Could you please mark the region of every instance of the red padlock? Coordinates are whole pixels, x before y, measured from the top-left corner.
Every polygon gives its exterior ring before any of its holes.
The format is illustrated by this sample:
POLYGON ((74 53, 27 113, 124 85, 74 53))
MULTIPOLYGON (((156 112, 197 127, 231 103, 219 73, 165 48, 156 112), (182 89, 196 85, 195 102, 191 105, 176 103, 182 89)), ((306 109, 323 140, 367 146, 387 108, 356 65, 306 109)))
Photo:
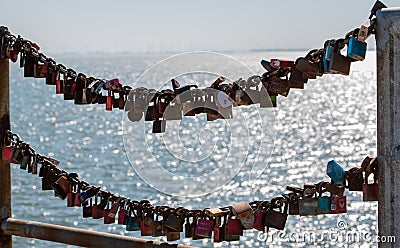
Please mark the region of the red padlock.
POLYGON ((363 201, 378 201, 379 197, 379 190, 377 176, 378 170, 378 166, 377 159, 375 158, 368 157, 363 161, 362 168, 365 172, 365 180, 363 186, 363 201), (371 174, 373 174, 373 181, 375 181, 371 184, 369 184, 368 179, 371 174))
POLYGON ((347 207, 346 196, 343 196, 331 195, 331 213, 333 214, 346 213, 347 211, 347 207))
POLYGON ((152 225, 148 225, 143 222, 145 221, 140 221, 140 226, 141 236, 152 236, 152 225))
POLYGON ((126 217, 127 213, 127 210, 122 208, 119 210, 118 217, 118 224, 120 225, 124 225, 125 222, 124 221, 126 217))
POLYGON ((366 176, 365 182, 363 185, 363 201, 378 201, 379 197, 379 189, 378 184, 376 179, 375 181, 375 174, 374 176, 374 183, 370 184, 368 182, 368 177, 366 176))
POLYGON ((253 224, 253 228, 257 230, 262 231, 264 232, 265 230, 264 221, 265 223, 265 211, 261 209, 260 209, 256 211, 255 216, 254 222, 253 224))
POLYGON ((14 152, 14 147, 12 146, 4 146, 3 148, 3 152, 2 156, 3 160, 5 160, 9 162, 7 163, 11 163, 11 162, 14 152))
POLYGON ((111 95, 111 91, 108 91, 108 94, 106 98, 106 110, 108 111, 112 111, 113 105, 113 96, 111 95))
POLYGON ((295 62, 294 61, 278 59, 271 59, 270 62, 270 66, 277 69, 277 68, 284 67, 294 67, 295 62))
POLYGON ((243 230, 242 225, 239 219, 235 219, 229 218, 228 221, 227 226, 228 224, 228 234, 234 236, 243 236, 243 230))

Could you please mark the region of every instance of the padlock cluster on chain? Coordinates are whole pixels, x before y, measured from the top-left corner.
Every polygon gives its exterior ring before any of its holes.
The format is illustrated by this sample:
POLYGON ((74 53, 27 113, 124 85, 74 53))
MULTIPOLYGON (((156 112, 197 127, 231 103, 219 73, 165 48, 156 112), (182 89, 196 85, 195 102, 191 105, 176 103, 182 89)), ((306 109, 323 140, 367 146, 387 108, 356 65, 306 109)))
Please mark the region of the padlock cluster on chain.
POLYGON ((267 201, 244 202, 231 206, 206 208, 202 210, 190 210, 183 207, 174 208, 169 206, 154 206, 147 200, 136 201, 104 190, 79 179, 77 173, 69 173, 59 168, 59 160, 38 154, 29 144, 21 140, 18 135, 8 131, 3 145, 2 158, 10 163, 19 164, 21 169, 25 170, 42 178, 42 190, 53 190, 56 196, 67 201, 67 207, 82 207, 83 218, 103 219, 104 224, 114 224, 125 225, 127 231, 140 231, 142 236, 166 236, 168 241, 179 240, 182 232, 186 238, 198 239, 211 238, 214 242, 231 241, 238 241, 244 230, 254 229, 265 232, 272 228, 281 230, 285 228, 288 215, 298 215, 303 216, 325 214, 338 214, 347 212, 347 202, 344 194, 346 187, 351 191, 363 191, 363 201, 378 201, 378 186, 376 177, 378 170, 377 159, 372 157, 365 158, 360 167, 355 167, 346 171, 337 163, 333 160, 328 162, 326 173, 331 178, 331 182, 305 183, 303 188, 292 186, 285 187, 288 192, 267 201), (374 173, 374 182, 369 184, 368 177, 374 173))
POLYGON ((46 78, 46 84, 56 86, 56 94, 64 94, 64 100, 74 100, 74 104, 106 104, 106 111, 115 108, 128 110, 127 116, 130 121, 140 121, 144 115, 146 121, 153 121, 153 133, 163 133, 165 129, 167 120, 180 120, 184 116, 192 116, 203 113, 207 113, 207 121, 232 118, 232 107, 244 105, 259 104, 261 108, 277 107, 277 95, 288 96, 290 89, 304 89, 304 85, 310 79, 314 79, 325 74, 334 74, 349 75, 351 62, 364 60, 367 47, 366 38, 375 32, 376 18, 374 18, 377 10, 386 7, 382 2, 376 1, 366 22, 362 26, 351 31, 344 38, 327 40, 322 48, 309 51, 305 57, 301 57, 293 61, 278 59, 262 60, 261 64, 267 71, 261 76, 255 75, 246 80, 240 79, 232 83, 224 83, 225 78, 220 77, 209 87, 201 89, 196 85, 189 85, 181 86, 176 80, 171 79, 173 88, 159 91, 142 87, 134 89, 128 86, 123 86, 119 79, 105 80, 87 76, 70 69, 39 52, 40 48, 37 44, 24 39, 20 36, 16 37, 10 33, 6 27, 0 27, 0 58, 16 62, 20 54, 20 67, 24 69, 24 77, 46 78), (347 54, 343 55, 341 51, 346 47, 347 45, 347 54), (103 96, 103 91, 107 92, 103 96))

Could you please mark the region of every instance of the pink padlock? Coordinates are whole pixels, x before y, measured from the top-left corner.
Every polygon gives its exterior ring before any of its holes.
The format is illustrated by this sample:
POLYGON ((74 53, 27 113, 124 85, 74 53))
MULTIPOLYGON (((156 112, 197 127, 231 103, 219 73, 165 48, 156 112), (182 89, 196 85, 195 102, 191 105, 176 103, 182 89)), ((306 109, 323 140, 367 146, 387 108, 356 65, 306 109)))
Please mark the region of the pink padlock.
POLYGON ((214 222, 213 220, 203 219, 198 219, 195 231, 195 235, 202 237, 209 238, 211 237, 213 228, 214 226, 214 222))

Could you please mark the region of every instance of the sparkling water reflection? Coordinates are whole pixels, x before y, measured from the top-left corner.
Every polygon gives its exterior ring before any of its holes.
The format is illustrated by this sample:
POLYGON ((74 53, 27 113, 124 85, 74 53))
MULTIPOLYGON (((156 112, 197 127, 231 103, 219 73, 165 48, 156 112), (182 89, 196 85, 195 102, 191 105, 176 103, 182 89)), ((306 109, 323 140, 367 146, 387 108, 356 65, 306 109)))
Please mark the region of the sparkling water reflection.
MULTIPOLYGON (((259 154, 258 169, 270 163, 255 183, 249 183, 248 178, 250 168, 242 170, 219 190, 207 195, 193 198, 173 197, 162 193, 150 187, 140 179, 130 165, 123 146, 121 121, 123 113, 119 111, 105 112, 104 106, 78 106, 70 102, 62 101, 62 97, 54 94, 55 90, 52 86, 46 86, 44 80, 23 78, 21 70, 15 65, 11 65, 11 114, 12 128, 41 153, 56 157, 61 161, 60 166, 68 171, 77 172, 82 179, 111 191, 125 195, 132 199, 149 199, 156 205, 184 206, 188 208, 203 208, 213 206, 223 206, 243 201, 269 199, 282 193, 286 185, 300 185, 305 181, 327 180, 324 170, 328 160, 334 159, 346 168, 357 165, 367 154, 376 155, 376 114, 375 57, 373 52, 368 52, 366 61, 355 63, 350 77, 330 75, 309 82, 303 90, 292 90, 287 98, 279 97, 276 111, 276 137, 273 154, 259 154)), ((13 217, 138 237, 139 232, 125 232, 123 226, 113 225, 103 225, 101 220, 82 219, 81 208, 66 208, 66 203, 54 197, 50 191, 42 192, 39 179, 18 169, 18 165, 13 165, 12 178, 13 204, 13 217)), ((124 82, 133 82, 151 65, 167 56, 149 56, 90 57, 68 56, 60 57, 60 61, 88 74, 106 78, 118 77, 124 82)), ((361 203, 361 192, 350 192, 348 196, 348 213, 346 220, 349 228, 376 234, 377 230, 377 203, 361 203)), ((207 247, 215 246, 254 247, 271 245, 275 247, 336 246, 340 243, 327 239, 318 243, 292 242, 276 239, 267 243, 257 239, 258 231, 246 231, 240 242, 214 244, 209 240, 192 241, 188 239, 182 239, 181 243, 207 247)), ((289 233, 306 231, 320 233, 336 227, 338 216, 328 215, 312 217, 289 216, 285 231, 289 233)), ((281 57, 291 59, 305 54, 305 52, 258 53, 230 54, 261 75, 263 71, 258 61, 265 58, 281 57)), ((43 241, 14 237, 15 247, 66 247, 61 245, 43 241)), ((143 149, 139 145, 135 153, 136 158, 132 163, 140 165, 146 159, 143 149)), ((159 175, 153 176, 173 185, 175 179, 159 175)), ((180 137, 191 147, 191 136, 183 133, 180 137)), ((192 61, 192 63, 214 63, 218 66, 218 61, 192 61)), ((235 118, 230 125, 240 125, 242 120, 235 118)), ((174 148, 174 140, 168 139, 170 150, 174 148)), ((222 71, 229 72, 229 67, 222 64, 222 71)), ((144 86, 155 87, 156 80, 144 86)), ((358 244, 377 246, 364 241, 358 244)), ((176 170, 182 169, 172 164, 176 170)), ((211 176, 209 180, 218 180, 211 176)), ((198 172, 192 168, 192 173, 198 172)))

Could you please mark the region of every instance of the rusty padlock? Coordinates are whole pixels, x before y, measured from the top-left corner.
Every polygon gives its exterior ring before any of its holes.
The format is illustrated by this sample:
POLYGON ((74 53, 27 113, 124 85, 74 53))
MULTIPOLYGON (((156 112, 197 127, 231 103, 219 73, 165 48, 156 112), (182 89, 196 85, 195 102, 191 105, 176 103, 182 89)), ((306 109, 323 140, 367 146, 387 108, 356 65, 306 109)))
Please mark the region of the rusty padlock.
POLYGON ((345 173, 347 184, 349 191, 363 191, 363 182, 364 184, 363 174, 360 167, 359 168, 356 167, 351 169, 345 173))
POLYGON ((378 159, 375 158, 371 159, 369 164, 365 167, 365 180, 363 186, 363 201, 378 201, 379 197, 379 191, 377 175, 378 167, 377 160, 378 159), (372 173, 373 175, 373 182, 371 185, 368 181, 369 177, 372 173))
POLYGON ((266 212, 264 225, 269 229, 271 227, 279 230, 283 230, 285 226, 287 219, 288 213, 287 215, 288 208, 288 204, 284 202, 284 198, 282 197, 278 197, 271 200, 271 205, 269 209, 266 212), (277 208, 281 209, 284 204, 284 210, 277 211, 273 209, 277 208))

